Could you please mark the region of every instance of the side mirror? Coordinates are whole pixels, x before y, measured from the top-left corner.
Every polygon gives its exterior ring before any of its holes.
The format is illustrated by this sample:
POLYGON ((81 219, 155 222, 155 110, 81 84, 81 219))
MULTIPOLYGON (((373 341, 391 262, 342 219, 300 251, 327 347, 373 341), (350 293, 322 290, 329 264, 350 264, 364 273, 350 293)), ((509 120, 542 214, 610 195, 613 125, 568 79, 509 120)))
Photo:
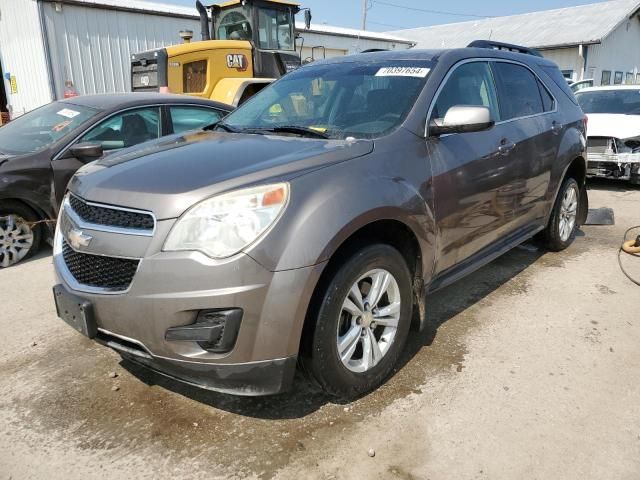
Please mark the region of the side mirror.
POLYGON ((311 22, 312 16, 310 9, 306 9, 304 12, 305 27, 308 31, 309 30, 311 26, 311 22))
POLYGON ((103 156, 104 152, 101 144, 97 143, 86 142, 84 143, 79 143, 72 146, 68 149, 65 158, 75 157, 76 158, 84 163, 87 163, 95 160, 103 156))
POLYGON ((444 119, 435 119, 430 122, 429 127, 429 136, 437 136, 445 134, 464 133, 477 132, 487 130, 493 127, 495 123, 491 118, 491 114, 489 108, 482 106, 465 106, 459 105, 449 108, 445 115, 444 119))

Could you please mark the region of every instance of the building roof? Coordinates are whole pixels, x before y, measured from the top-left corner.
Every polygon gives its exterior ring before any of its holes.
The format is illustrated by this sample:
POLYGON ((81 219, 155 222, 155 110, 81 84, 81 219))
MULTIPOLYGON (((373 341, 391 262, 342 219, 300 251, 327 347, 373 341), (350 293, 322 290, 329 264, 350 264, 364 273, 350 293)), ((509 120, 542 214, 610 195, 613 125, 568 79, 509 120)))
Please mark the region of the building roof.
POLYGON ((464 47, 474 40, 486 39, 538 48, 546 48, 599 43, 623 22, 637 14, 640 9, 640 0, 611 0, 601 3, 500 17, 449 24, 395 31, 387 33, 401 36, 416 42, 418 48, 451 48, 464 47))
MULTIPOLYGON (((94 7, 161 15, 172 16, 176 16, 199 19, 199 14, 195 8, 168 4, 143 0, 43 0, 46 1, 63 3, 94 7)), ((338 27, 322 24, 312 24, 310 30, 305 30, 304 22, 296 22, 296 29, 301 32, 306 31, 310 33, 376 40, 412 45, 414 42, 405 38, 387 33, 374 32, 338 27)))

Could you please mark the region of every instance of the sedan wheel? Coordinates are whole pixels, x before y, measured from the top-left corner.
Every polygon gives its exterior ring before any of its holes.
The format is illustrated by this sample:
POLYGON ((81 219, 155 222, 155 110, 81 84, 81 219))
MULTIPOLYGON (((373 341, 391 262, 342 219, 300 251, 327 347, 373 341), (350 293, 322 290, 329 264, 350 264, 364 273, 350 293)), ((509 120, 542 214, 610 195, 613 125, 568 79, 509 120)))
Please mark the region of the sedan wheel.
POLYGON ((11 215, 0 217, 0 267, 6 268, 17 263, 25 258, 33 247, 34 241, 34 234, 30 226, 25 219, 19 216, 11 214, 11 215))

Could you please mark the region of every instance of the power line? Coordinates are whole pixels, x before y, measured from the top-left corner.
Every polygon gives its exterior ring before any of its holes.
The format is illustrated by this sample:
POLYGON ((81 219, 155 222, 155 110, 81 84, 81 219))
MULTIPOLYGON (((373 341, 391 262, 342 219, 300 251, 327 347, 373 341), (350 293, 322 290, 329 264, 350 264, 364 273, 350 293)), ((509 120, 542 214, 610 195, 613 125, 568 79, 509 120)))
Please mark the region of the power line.
POLYGON ((372 0, 372 3, 382 5, 408 10, 434 14, 456 16, 464 17, 485 18, 492 18, 491 16, 471 14, 466 14, 455 12, 425 9, 403 5, 398 4, 384 1, 380 0, 372 0))
POLYGON ((367 23, 381 26, 395 28, 400 30, 410 28, 406 26, 401 26, 392 24, 377 22, 369 20, 367 20, 367 23))

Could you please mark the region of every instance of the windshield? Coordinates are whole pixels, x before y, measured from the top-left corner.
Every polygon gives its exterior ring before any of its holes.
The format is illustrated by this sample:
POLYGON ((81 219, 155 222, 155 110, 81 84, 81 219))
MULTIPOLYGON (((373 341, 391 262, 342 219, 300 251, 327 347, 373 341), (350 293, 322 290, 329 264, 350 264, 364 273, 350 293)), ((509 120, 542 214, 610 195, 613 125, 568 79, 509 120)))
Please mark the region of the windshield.
POLYGON ((98 110, 68 103, 54 102, 27 113, 17 118, 6 125, 0 128, 0 153, 15 155, 31 153, 44 149, 72 131, 88 119, 97 114, 98 110))
POLYGON ((310 65, 291 72, 275 83, 267 87, 226 118, 224 123, 237 130, 269 130, 292 126, 310 129, 324 134, 329 138, 343 139, 349 136, 360 138, 373 138, 389 132, 403 122, 423 87, 433 62, 412 60, 371 63, 342 63, 310 65))
POLYGON ((611 114, 621 114, 640 115, 640 88, 638 89, 604 90, 599 91, 577 92, 576 97, 584 113, 589 114, 596 114, 600 113, 611 114))

